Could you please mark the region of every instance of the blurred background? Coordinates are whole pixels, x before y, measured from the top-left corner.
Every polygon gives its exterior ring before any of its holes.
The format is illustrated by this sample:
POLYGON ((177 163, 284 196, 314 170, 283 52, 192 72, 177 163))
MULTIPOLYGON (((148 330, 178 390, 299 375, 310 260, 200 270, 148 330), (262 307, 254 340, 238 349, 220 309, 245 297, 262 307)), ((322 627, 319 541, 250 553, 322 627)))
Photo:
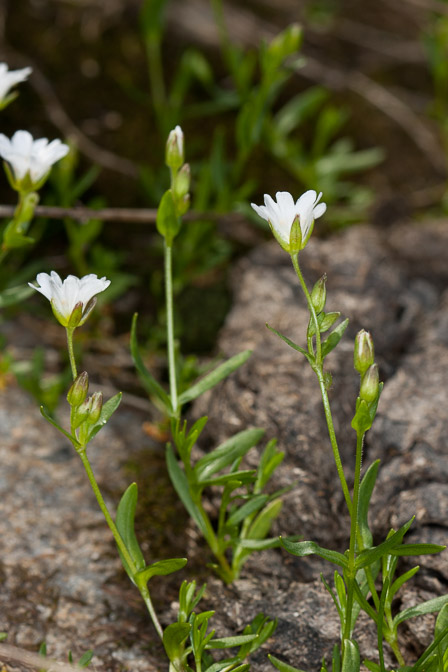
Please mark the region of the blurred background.
MULTIPOLYGON (((234 261, 271 234, 251 210, 249 202, 262 203, 264 194, 288 189, 296 198, 307 189, 322 191, 329 210, 316 227, 316 235, 329 236, 341 228, 367 222, 385 228, 399 221, 443 217, 448 209, 446 162, 448 145, 448 2, 441 0, 276 0, 25 0, 2 0, 0 7, 0 59, 14 69, 31 65, 34 71, 28 82, 19 85, 19 98, 1 113, 1 131, 10 137, 17 129, 27 129, 36 137, 60 138, 74 147, 69 156, 55 166, 41 194, 41 204, 93 208, 156 208, 170 178, 164 163, 165 140, 171 128, 180 123, 185 135, 186 158, 192 170, 191 211, 175 246, 176 331, 183 353, 180 378, 187 382, 200 371, 199 356, 214 354, 216 336, 232 303, 227 281, 234 261)), ((162 245, 153 222, 106 221, 92 217, 80 223, 68 217, 62 220, 37 218, 29 231, 35 242, 9 255, 0 269, 1 290, 32 280, 37 272, 55 270, 62 275, 93 273, 109 277, 113 283, 79 338, 89 340, 90 362, 102 383, 134 389, 128 353, 129 328, 133 312, 139 310, 141 340, 152 366, 164 377, 164 323, 162 245)), ((69 378, 68 366, 58 353, 65 334, 48 320, 48 306, 36 295, 22 304, 3 307, 1 375, 2 386, 14 375, 40 400, 52 407, 69 378), (53 372, 42 384, 42 371, 53 372)), ((5 178, 0 180, 0 203, 13 205, 16 199, 5 178)))

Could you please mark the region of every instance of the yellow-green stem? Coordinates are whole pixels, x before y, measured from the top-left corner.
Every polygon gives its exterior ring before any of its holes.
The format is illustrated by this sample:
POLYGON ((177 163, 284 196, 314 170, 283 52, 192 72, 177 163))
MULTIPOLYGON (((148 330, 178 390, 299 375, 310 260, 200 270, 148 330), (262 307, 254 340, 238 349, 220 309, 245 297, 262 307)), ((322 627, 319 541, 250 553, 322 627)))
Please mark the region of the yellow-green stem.
POLYGON ((73 335, 74 329, 66 328, 67 338, 68 351, 73 380, 75 380, 77 376, 77 370, 73 344, 73 335))
MULTIPOLYGON (((131 572, 135 576, 138 570, 128 551, 118 530, 108 510, 103 498, 84 448, 78 451, 93 491, 95 495, 101 510, 112 533, 119 549, 131 572)), ((163 631, 159 622, 152 603, 149 592, 146 585, 137 585, 138 588, 144 600, 155 628, 160 638, 163 639, 163 631)))
POLYGON ((164 246, 165 252, 165 282, 166 304, 167 340, 169 373, 170 393, 172 406, 175 417, 179 417, 177 389, 175 355, 174 332, 173 303, 172 270, 172 247, 167 245, 165 240, 164 246))

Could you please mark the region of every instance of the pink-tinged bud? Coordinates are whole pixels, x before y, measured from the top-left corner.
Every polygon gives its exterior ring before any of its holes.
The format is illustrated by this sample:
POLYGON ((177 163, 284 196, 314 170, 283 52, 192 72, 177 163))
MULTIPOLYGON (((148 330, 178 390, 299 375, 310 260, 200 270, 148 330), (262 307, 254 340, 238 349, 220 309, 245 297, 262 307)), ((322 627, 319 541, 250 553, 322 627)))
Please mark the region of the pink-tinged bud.
POLYGON ((370 366, 374 364, 374 347, 373 340, 369 332, 362 330, 357 334, 355 341, 354 356, 354 367, 362 376, 370 366))
POLYGON ((312 291, 311 296, 311 301, 315 310, 317 314, 321 313, 325 306, 326 300, 326 286, 327 276, 325 273, 315 284, 312 291))
POLYGON ((362 399, 367 402, 372 402, 376 400, 378 396, 379 392, 379 373, 377 364, 372 364, 365 373, 362 379, 359 396, 362 399))
POLYGON ((67 395, 67 399, 69 403, 72 407, 77 407, 81 405, 87 397, 89 385, 88 373, 84 371, 76 378, 69 390, 67 395))
POLYGON ((97 423, 100 417, 103 403, 103 397, 102 392, 95 392, 91 398, 91 404, 90 411, 88 419, 88 424, 93 425, 97 423))

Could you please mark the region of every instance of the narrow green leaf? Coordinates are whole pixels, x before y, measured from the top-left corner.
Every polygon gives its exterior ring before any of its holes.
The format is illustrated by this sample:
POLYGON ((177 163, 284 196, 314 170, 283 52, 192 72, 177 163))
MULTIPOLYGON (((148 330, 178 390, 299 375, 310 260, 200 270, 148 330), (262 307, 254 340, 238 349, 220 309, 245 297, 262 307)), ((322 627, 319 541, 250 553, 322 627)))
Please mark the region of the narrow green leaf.
POLYGON ((359 650, 358 646, 356 642, 351 640, 345 639, 344 642, 344 653, 342 663, 341 672, 359 672, 360 668, 360 657, 359 650))
POLYGON ((435 554, 441 552, 446 549, 446 546, 431 544, 422 543, 420 544, 403 544, 398 546, 391 550, 391 554, 397 556, 415 556, 422 555, 435 554))
POLYGON ((137 324, 138 314, 135 312, 132 322, 130 343, 131 355, 135 366, 139 374, 141 380, 148 394, 157 398, 162 404, 166 411, 170 414, 172 411, 172 407, 170 398, 162 387, 155 379, 145 366, 141 357, 139 350, 137 338, 137 324))
POLYGON ((230 481, 236 480, 242 484, 246 484, 254 482, 256 473, 255 470, 242 470, 240 471, 232 472, 224 475, 213 478, 207 480, 201 481, 201 487, 207 487, 215 485, 226 485, 230 481))
POLYGON ((348 563, 345 556, 338 552, 323 548, 316 543, 311 541, 297 542, 291 542, 280 537, 282 545, 288 552, 298 557, 302 557, 315 554, 333 563, 338 565, 344 569, 348 567, 348 563))
POLYGON ((83 668, 87 667, 90 663, 92 659, 94 654, 93 650, 87 650, 79 659, 77 665, 82 668, 83 668))
POLYGON ((223 649, 230 648, 252 642, 258 638, 258 634, 250 634, 246 635, 240 635, 223 638, 219 638, 213 639, 207 644, 206 649, 223 649))
POLYGON ((201 482, 210 478, 213 474, 230 465, 237 459, 245 455, 252 447, 256 445, 264 434, 264 430, 260 429, 249 429, 238 433, 226 441, 210 453, 201 458, 196 464, 194 470, 198 481, 201 482))
POLYGON ((380 461, 377 460, 369 466, 362 479, 359 492, 358 522, 363 542, 365 548, 372 546, 372 534, 371 534, 368 522, 368 513, 370 501, 377 477, 380 461))
POLYGON ((337 346, 343 335, 347 327, 349 322, 348 317, 332 331, 325 341, 322 342, 322 358, 324 358, 337 346))
POLYGON ((247 538, 252 539, 263 539, 268 533, 271 527, 272 523, 279 515, 283 504, 281 499, 275 499, 267 504, 267 505, 258 515, 252 523, 247 534, 247 538))
POLYGON ((26 299, 34 293, 34 289, 27 285, 20 285, 14 287, 3 290, 0 294, 0 309, 3 309, 7 307, 21 302, 26 299))
POLYGON ((178 495, 191 517, 195 522, 205 537, 207 537, 207 529, 205 525, 198 509, 191 497, 189 484, 186 475, 179 465, 173 450, 169 443, 166 450, 166 459, 169 475, 172 483, 178 495))
POLYGON ((205 392, 211 389, 245 363, 253 352, 250 350, 246 350, 232 357, 212 371, 179 396, 179 404, 182 405, 197 398, 205 392))
MULTIPOLYGON (((132 483, 126 490, 123 495, 118 506, 116 516, 116 525, 122 539, 138 571, 145 568, 145 561, 134 531, 134 521, 138 495, 138 488, 136 483, 132 483)), ((124 568, 134 584, 136 583, 134 575, 118 548, 124 568)))
MULTIPOLYGON (((448 637, 448 604, 445 604, 440 611, 436 620, 435 628, 434 633, 435 637, 437 637, 443 633, 448 637)), ((447 645, 448 647, 448 640, 447 645)))
POLYGON ((410 618, 421 615, 440 611, 444 605, 448 604, 448 595, 444 595, 424 602, 415 606, 404 610, 395 616, 393 622, 395 628, 401 623, 410 618))
POLYGON ((136 576, 138 582, 142 581, 146 585, 149 580, 154 576, 165 576, 180 570, 187 564, 188 560, 185 558, 173 558, 159 561, 151 564, 138 572, 136 576))
POLYGON ((268 496, 259 494, 252 497, 240 507, 233 512, 228 518, 226 522, 226 527, 231 527, 238 524, 244 520, 249 516, 262 508, 268 500, 268 496))
POLYGON ((396 579, 391 586, 389 591, 389 595, 388 599, 391 601, 400 588, 411 578, 419 571, 419 566, 416 566, 396 579))
POLYGON ((267 654, 270 661, 279 671, 280 672, 304 672, 304 671, 294 667, 282 661, 275 657, 271 654, 267 654))
POLYGON ((288 345, 295 350, 299 352, 304 355, 311 364, 314 360, 310 354, 305 350, 296 344, 290 339, 279 332, 275 329, 271 327, 267 322, 266 327, 275 334, 288 345))
POLYGON ((98 422, 92 427, 88 436, 88 441, 89 443, 100 430, 108 421, 112 415, 117 409, 121 402, 123 393, 119 392, 103 404, 98 422))
POLYGON ((72 435, 61 427, 46 411, 42 405, 40 411, 44 418, 51 424, 56 428, 65 436, 77 447, 81 447, 81 445, 75 436, 72 435))
POLYGON ((412 517, 410 521, 404 525, 396 532, 385 541, 379 545, 370 549, 361 552, 355 560, 355 569, 358 570, 366 567, 377 561, 387 553, 391 553, 392 549, 400 544, 404 535, 410 527, 415 517, 412 517))

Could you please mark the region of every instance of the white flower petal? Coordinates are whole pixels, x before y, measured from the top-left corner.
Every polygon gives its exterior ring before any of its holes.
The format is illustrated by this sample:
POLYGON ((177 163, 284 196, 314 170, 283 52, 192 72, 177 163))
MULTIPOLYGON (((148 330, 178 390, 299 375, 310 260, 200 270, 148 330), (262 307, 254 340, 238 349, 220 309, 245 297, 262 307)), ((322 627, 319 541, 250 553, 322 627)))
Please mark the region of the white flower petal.
POLYGON ((267 221, 268 221, 268 215, 267 208, 264 206, 259 206, 251 202, 251 206, 259 216, 267 221))
POLYGON ((0 103, 7 97, 11 88, 17 84, 27 79, 31 72, 31 68, 28 67, 13 71, 8 71, 8 66, 4 63, 0 63, 0 103))
POLYGON ((322 216, 325 212, 327 208, 326 204, 324 203, 320 203, 314 208, 313 213, 314 219, 316 219, 322 216))
POLYGON ((15 133, 10 141, 2 134, 0 134, 0 154, 10 165, 16 179, 21 180, 29 173, 30 178, 33 183, 38 183, 49 171, 54 163, 67 154, 69 150, 68 146, 64 144, 58 139, 48 143, 48 139, 44 138, 34 141, 30 133, 26 131, 20 130, 15 133))

